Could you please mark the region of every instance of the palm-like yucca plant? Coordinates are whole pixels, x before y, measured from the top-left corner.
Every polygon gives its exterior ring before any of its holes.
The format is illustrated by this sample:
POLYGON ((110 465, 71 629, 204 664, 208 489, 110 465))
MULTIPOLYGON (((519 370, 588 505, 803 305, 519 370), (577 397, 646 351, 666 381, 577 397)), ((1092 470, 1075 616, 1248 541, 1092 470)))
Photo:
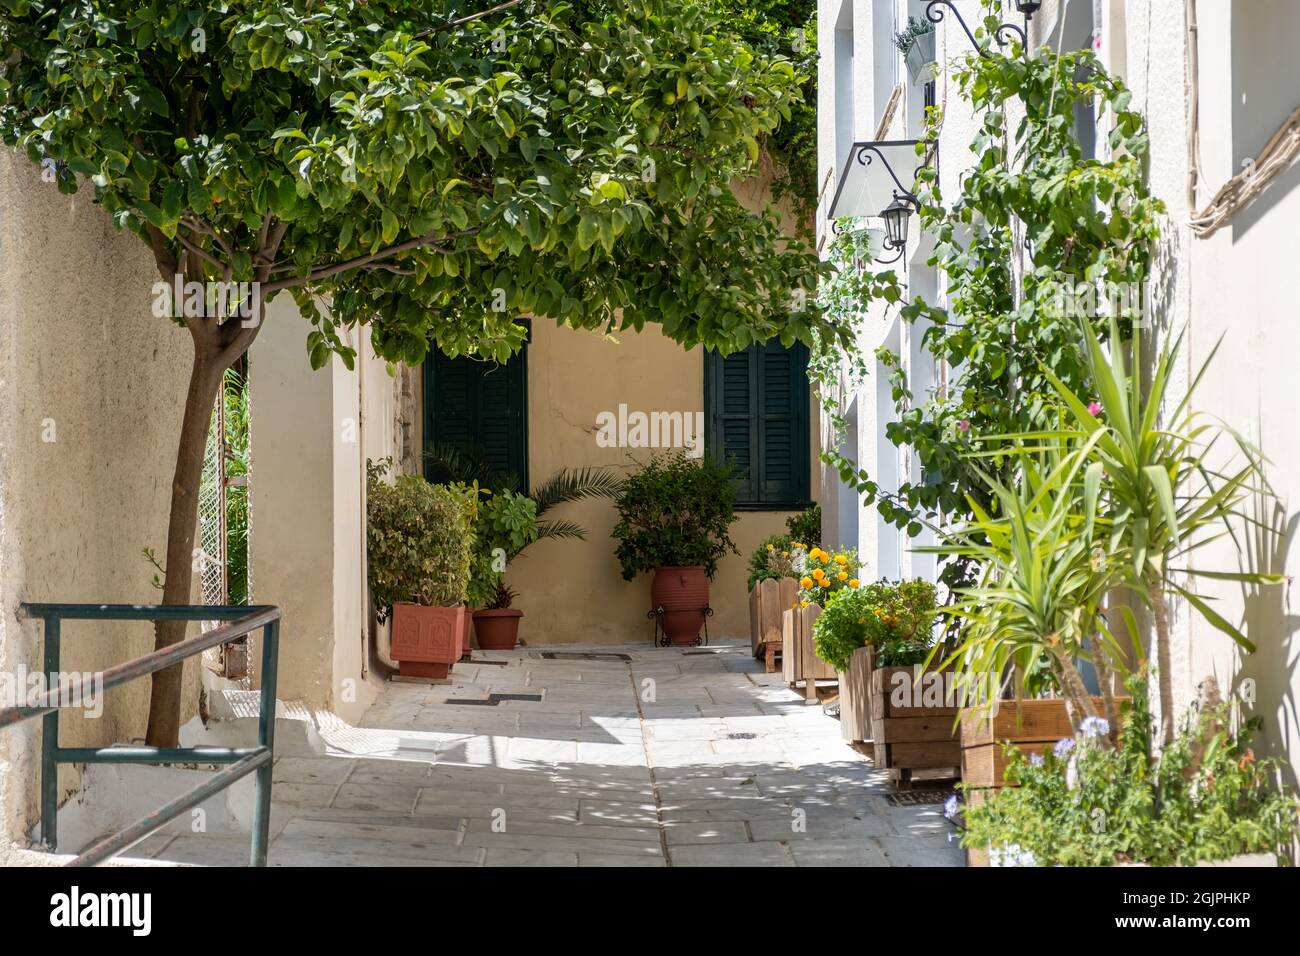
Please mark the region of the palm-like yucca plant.
MULTIPOLYGON (((553 539, 586 539, 587 530, 571 520, 540 520, 549 510, 563 503, 588 498, 614 498, 622 481, 616 474, 599 468, 584 467, 580 468, 562 468, 543 482, 529 495, 536 502, 537 535, 534 540, 553 539)), ((481 487, 519 492, 517 479, 496 469, 477 451, 444 442, 423 454, 430 480, 436 483, 476 483, 481 487)), ((525 549, 526 545, 507 555, 511 560, 525 549)))
MULTIPOLYGON (((559 504, 591 497, 610 498, 615 497, 621 485, 621 479, 613 473, 600 468, 585 467, 576 469, 561 469, 537 487, 531 495, 537 506, 538 518, 559 504)), ((587 533, 585 529, 573 522, 561 520, 538 520, 538 540, 545 538, 566 538, 585 539, 587 533)))
MULTIPOLYGON (((1131 340, 1131 365, 1127 366, 1116 321, 1110 321, 1109 356, 1091 325, 1082 323, 1086 359, 1100 402, 1099 412, 1047 369, 1045 373, 1069 411, 1072 426, 1092 441, 1084 484, 1108 520, 1108 559, 1122 571, 1122 583, 1132 588, 1153 614, 1162 744, 1174 738, 1174 713, 1170 660, 1170 629, 1166 596, 1171 591, 1183 597, 1209 623, 1249 652, 1255 649, 1240 629, 1213 609, 1205 598, 1170 578, 1171 572, 1258 585, 1278 583, 1284 576, 1259 572, 1176 567, 1195 551, 1233 531, 1234 521, 1258 524, 1245 510, 1245 498, 1266 488, 1260 452, 1231 429, 1192 410, 1193 394, 1218 349, 1213 349, 1180 400, 1173 403, 1168 393, 1171 369, 1181 346, 1182 334, 1158 356, 1148 389, 1141 386, 1140 332, 1131 340), (1216 444, 1226 435, 1234 447, 1215 453, 1216 444), (1235 461, 1226 466, 1211 464, 1221 458, 1235 461)), ((1130 635, 1138 632, 1131 612, 1123 608, 1130 635)))
MULTIPOLYGON (((1016 485, 1009 486, 980 471, 995 506, 992 514, 971 500, 972 519, 957 529, 943 532, 945 543, 928 550, 951 557, 971 558, 981 569, 978 584, 958 591, 958 601, 947 611, 963 623, 957 648, 932 652, 931 658, 944 655, 938 666, 953 668, 959 699, 987 710, 1001 695, 1001 680, 1014 679, 1017 699, 1024 694, 1026 677, 1046 661, 1076 729, 1086 717, 1100 716, 1076 663, 1089 658, 1102 676, 1127 667, 1124 655, 1110 633, 1100 626, 1102 600, 1117 583, 1113 563, 1097 559, 1096 538, 1105 532, 1106 520, 1097 518, 1097 495, 1084 479, 1097 437, 1064 434, 1043 443, 1027 435, 1007 446, 975 456, 1012 455, 1018 464, 1016 485)), ((1102 680, 1104 707, 1113 729, 1119 727, 1108 680, 1102 680)))

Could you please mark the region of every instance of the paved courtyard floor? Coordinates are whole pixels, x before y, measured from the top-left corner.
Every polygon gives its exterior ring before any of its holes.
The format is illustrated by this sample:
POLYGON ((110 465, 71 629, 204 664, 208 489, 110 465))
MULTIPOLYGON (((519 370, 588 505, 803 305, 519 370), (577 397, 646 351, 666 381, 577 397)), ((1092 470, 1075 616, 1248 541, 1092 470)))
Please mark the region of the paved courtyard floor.
MULTIPOLYGON (((841 740, 838 722, 756 666, 745 643, 707 648, 671 649, 636 645, 521 648, 511 652, 475 652, 476 662, 457 665, 448 684, 390 683, 359 725, 323 731, 330 752, 322 756, 281 756, 275 766, 272 865, 584 866, 815 865, 917 866, 963 864, 939 805, 892 806, 887 776, 841 740), (570 655, 608 655, 594 660, 570 655)), ((245 864, 248 836, 158 834, 129 853, 180 862, 245 864)))

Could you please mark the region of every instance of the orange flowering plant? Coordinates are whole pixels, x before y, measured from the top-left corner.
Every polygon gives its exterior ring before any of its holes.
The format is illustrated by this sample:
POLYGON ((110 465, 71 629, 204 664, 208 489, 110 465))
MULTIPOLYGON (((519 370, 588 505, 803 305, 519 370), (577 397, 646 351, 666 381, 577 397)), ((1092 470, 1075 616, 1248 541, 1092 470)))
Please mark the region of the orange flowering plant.
POLYGON ((795 567, 800 579, 799 603, 802 607, 814 603, 824 607, 830 596, 840 590, 858 588, 861 583, 858 576, 860 564, 855 549, 843 549, 830 553, 818 546, 806 547, 802 542, 792 542, 792 550, 796 554, 795 567))
POLYGON ((813 626, 813 637, 817 655, 838 670, 847 670, 852 652, 869 644, 877 648, 877 666, 908 666, 925 661, 933 644, 933 623, 937 614, 935 585, 922 579, 896 583, 880 581, 832 594, 813 626))

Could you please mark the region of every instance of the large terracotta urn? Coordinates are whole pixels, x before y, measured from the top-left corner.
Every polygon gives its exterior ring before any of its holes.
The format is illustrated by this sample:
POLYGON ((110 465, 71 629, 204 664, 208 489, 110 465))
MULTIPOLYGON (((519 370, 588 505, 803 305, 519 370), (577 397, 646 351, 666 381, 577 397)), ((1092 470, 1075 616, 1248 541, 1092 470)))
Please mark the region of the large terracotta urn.
POLYGON ((668 566, 655 569, 651 587, 652 612, 658 613, 662 610, 660 619, 662 628, 670 643, 679 647, 696 643, 704 625, 709 599, 709 581, 703 566, 668 566))

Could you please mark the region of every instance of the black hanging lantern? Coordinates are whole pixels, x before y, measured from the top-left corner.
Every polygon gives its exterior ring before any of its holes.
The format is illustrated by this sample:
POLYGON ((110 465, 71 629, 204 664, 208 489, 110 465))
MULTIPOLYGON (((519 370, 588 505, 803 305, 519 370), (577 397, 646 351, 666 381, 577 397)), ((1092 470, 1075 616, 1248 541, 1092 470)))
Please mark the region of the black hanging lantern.
POLYGON ((1041 0, 1016 0, 1016 10, 1027 18, 1031 17, 1038 11, 1041 6, 1041 0))
POLYGON ((908 231, 908 226, 911 210, 909 206, 896 198, 891 204, 882 211, 881 215, 885 223, 886 235, 885 246, 890 249, 901 249, 906 246, 908 231))

